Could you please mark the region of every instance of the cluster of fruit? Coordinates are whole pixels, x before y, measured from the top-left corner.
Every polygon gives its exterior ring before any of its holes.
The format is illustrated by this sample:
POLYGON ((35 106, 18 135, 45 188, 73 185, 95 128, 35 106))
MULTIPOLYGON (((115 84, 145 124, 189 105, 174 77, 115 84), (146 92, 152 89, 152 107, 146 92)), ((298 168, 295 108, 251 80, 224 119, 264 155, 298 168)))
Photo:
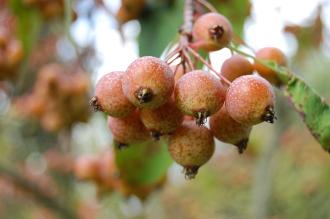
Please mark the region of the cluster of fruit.
POLYGON ((127 22, 138 18, 142 12, 145 6, 146 0, 122 0, 121 3, 121 5, 118 11, 117 12, 116 17, 117 21, 121 24, 123 24, 127 22))
POLYGON ((46 130, 54 132, 54 131, 58 131, 64 128, 69 128, 74 123, 79 121, 82 122, 86 122, 89 116, 88 103, 88 98, 89 80, 86 74, 78 70, 74 73, 62 66, 54 63, 55 64, 49 64, 40 69, 32 93, 22 97, 16 102, 17 108, 24 116, 31 117, 38 119, 46 130))
MULTIPOLYGON (((231 81, 238 77, 243 75, 252 74, 254 70, 261 76, 266 79, 275 86, 280 86, 281 82, 275 71, 269 68, 259 61, 266 61, 274 66, 287 66, 286 58, 282 51, 273 47, 266 47, 259 50, 255 53, 255 59, 256 61, 253 66, 246 60, 243 57, 235 56, 225 62, 220 72, 226 78, 231 81)), ((227 46, 232 39, 233 35, 232 26, 226 17, 218 13, 207 13, 197 18, 192 30, 193 40, 190 46, 196 50, 201 49, 207 52, 217 51, 227 46)))
POLYGON ((100 195, 110 193, 114 191, 118 191, 126 197, 133 195, 137 196, 142 200, 146 199, 148 195, 162 186, 165 180, 163 177, 159 182, 147 186, 143 186, 130 183, 121 176, 119 170, 117 169, 115 160, 113 152, 108 150, 99 155, 82 155, 75 160, 73 169, 75 175, 79 180, 90 181, 94 182, 97 186, 99 196, 100 195))
MULTIPOLYGON (((236 145, 241 154, 246 148, 250 132, 253 126, 264 121, 273 123, 275 118, 274 107, 274 94, 271 84, 261 76, 252 73, 255 69, 263 76, 276 77, 276 73, 264 66, 257 63, 253 65, 242 56, 234 55, 225 61, 220 72, 216 74, 203 70, 195 70, 194 64, 190 65, 186 54, 181 60, 180 64, 172 66, 158 58, 152 57, 145 57, 139 58, 129 65, 125 72, 111 72, 102 77, 96 85, 95 96, 90 100, 95 110, 103 111, 108 114, 108 125, 119 148, 147 140, 151 137, 156 140, 165 135, 168 136, 168 150, 173 159, 179 164, 183 166, 187 178, 193 178, 197 174, 198 168, 207 162, 213 154, 215 145, 214 136, 221 141, 236 145), (208 117, 210 117, 210 129, 205 126, 208 117), (184 65, 184 61, 188 62, 188 66, 184 65)), ((197 57, 196 49, 203 49, 207 51, 212 51, 221 49, 228 45, 231 40, 232 32, 231 24, 225 17, 217 13, 208 13, 198 18, 194 24, 190 46, 187 50, 197 57)), ((273 57, 275 48, 265 48, 258 52, 257 56, 261 59, 283 64, 273 57)))
POLYGON ((19 64, 23 58, 23 48, 21 42, 16 38, 15 33, 16 22, 15 18, 11 15, 9 11, 3 8, 0 12, 0 80, 11 79, 15 77, 19 64))

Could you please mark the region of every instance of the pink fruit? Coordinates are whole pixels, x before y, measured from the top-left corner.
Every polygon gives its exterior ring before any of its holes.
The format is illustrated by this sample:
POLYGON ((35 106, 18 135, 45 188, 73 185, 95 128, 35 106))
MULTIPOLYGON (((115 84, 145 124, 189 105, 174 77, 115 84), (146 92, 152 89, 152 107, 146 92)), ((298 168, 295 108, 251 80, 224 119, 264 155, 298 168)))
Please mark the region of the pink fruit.
POLYGON ((140 116, 143 123, 147 129, 151 131, 152 136, 158 140, 159 136, 169 134, 175 131, 181 124, 183 120, 183 115, 179 109, 177 109, 177 108, 173 99, 174 98, 170 98, 170 100, 166 103, 158 108, 154 109, 149 109, 145 108, 141 109, 141 111, 140 116))
POLYGON ((184 114, 194 116, 198 125, 201 125, 205 123, 205 119, 216 112, 220 109, 224 102, 225 96, 225 91, 222 85, 218 79, 210 73, 200 70, 195 70, 184 75, 179 79, 175 87, 175 91, 174 92, 176 104, 177 106, 184 114))
POLYGON ((156 108, 167 102, 171 95, 173 91, 174 87, 174 75, 170 67, 163 61, 157 58, 148 56, 146 57, 139 58, 129 65, 127 72, 123 78, 123 91, 127 98, 136 106, 142 108, 156 108))
POLYGON ((207 51, 213 51, 221 49, 228 45, 231 40, 233 34, 232 31, 232 27, 230 23, 227 18, 222 15, 218 13, 208 13, 199 17, 194 24, 193 29, 193 36, 195 47, 203 49, 207 51))
POLYGON ((149 139, 149 133, 142 123, 140 119, 140 117, 138 111, 134 111, 129 115, 125 117, 121 118, 108 117, 108 126, 113 135, 114 140, 116 141, 117 145, 119 148, 127 146, 130 144, 137 143, 144 141, 149 139))
POLYGON ((230 81, 232 81, 241 76, 246 75, 252 74, 254 69, 253 66, 247 59, 240 55, 233 55, 233 56, 226 60, 223 64, 221 70, 221 74, 230 81))
POLYGON ((102 111, 113 117, 124 117, 133 112, 135 108, 133 104, 127 99, 122 90, 122 78, 125 72, 121 72, 117 71, 118 72, 112 72, 105 75, 100 79, 96 86, 95 95, 92 99, 91 103, 96 110, 102 111))
POLYGON ((259 76, 255 75, 246 75, 238 78, 233 81, 227 91, 226 100, 226 106, 228 114, 236 121, 243 124, 248 125, 254 125, 264 121, 268 122, 273 123, 275 118, 274 108, 274 104, 275 100, 274 93, 272 87, 268 81, 259 76))
POLYGON ((239 153, 243 153, 247 146, 248 141, 249 137, 252 127, 247 125, 242 124, 237 122, 229 116, 225 106, 223 106, 219 111, 210 117, 210 129, 215 137, 222 142, 232 144, 238 147, 239 151, 239 153))
MULTIPOLYGON (((287 62, 284 53, 280 50, 276 48, 272 47, 266 47, 261 49, 256 52, 256 58, 260 60, 271 62, 272 62, 277 65, 282 66, 286 66, 287 62)), ((267 80, 274 85, 279 86, 281 85, 281 82, 276 72, 262 64, 263 63, 255 62, 254 65, 255 68, 258 73, 267 80)))
POLYGON ((213 136, 210 130, 203 126, 198 126, 192 121, 184 121, 180 127, 170 136, 170 140, 168 149, 171 156, 176 162, 184 167, 186 178, 190 179, 194 178, 197 173, 199 168, 209 160, 212 156, 214 152, 215 146, 213 136))

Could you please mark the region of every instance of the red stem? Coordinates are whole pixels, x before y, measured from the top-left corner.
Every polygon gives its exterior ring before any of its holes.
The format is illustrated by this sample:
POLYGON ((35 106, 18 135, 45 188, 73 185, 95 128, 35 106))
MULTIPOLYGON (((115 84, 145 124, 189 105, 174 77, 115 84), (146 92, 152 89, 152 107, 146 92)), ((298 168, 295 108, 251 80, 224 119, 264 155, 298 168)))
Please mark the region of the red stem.
POLYGON ((201 57, 198 53, 188 46, 187 49, 190 53, 194 56, 204 64, 212 71, 217 75, 219 76, 221 80, 223 80, 226 84, 230 85, 232 83, 229 80, 215 70, 206 60, 201 57))

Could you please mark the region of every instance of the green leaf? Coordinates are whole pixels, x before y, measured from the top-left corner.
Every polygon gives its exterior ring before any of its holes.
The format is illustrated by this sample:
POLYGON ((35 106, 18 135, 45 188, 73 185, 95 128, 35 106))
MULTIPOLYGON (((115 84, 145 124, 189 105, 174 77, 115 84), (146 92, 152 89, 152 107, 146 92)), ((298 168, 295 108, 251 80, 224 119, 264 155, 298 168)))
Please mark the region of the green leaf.
POLYGON ((286 86, 286 95, 289 97, 295 108, 300 114, 310 131, 326 151, 330 152, 330 108, 328 104, 313 90, 302 80, 295 76, 293 76, 288 82, 286 86))
POLYGON ((250 15, 250 12, 251 4, 249 0, 209 0, 210 3, 221 13, 229 19, 232 24, 235 33, 236 33, 240 36, 242 36, 243 31, 243 27, 245 22, 246 17, 250 15))
POLYGON ((32 8, 28 8, 23 5, 21 0, 11 0, 10 3, 10 7, 13 13, 14 13, 18 20, 18 35, 23 44, 23 48, 26 55, 29 54, 32 48, 36 42, 37 42, 41 27, 42 23, 42 19, 39 12, 36 9, 32 8))
POLYGON ((167 150, 167 143, 162 140, 158 141, 150 141, 139 144, 135 144, 131 145, 127 148, 120 150, 116 150, 116 160, 117 166, 120 172, 122 177, 130 183, 136 185, 148 185, 156 183, 163 178, 172 162, 172 160, 167 150))
POLYGON ((172 41, 178 33, 179 28, 183 21, 182 15, 183 11, 183 1, 176 1, 176 3, 169 7, 153 8, 155 9, 151 10, 144 16, 140 19, 141 27, 141 33, 139 37, 139 47, 141 56, 149 55, 159 57, 168 44, 168 43, 172 41))

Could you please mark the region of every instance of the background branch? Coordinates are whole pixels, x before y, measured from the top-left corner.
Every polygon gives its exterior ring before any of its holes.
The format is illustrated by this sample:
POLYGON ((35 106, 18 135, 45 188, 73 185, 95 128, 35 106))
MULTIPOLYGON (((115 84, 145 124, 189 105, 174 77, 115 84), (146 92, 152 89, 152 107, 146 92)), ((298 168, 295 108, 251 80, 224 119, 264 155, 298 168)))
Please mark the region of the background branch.
POLYGON ((9 168, 2 164, 0 164, 0 176, 2 176, 6 178, 12 182, 15 185, 21 188, 30 192, 38 203, 39 203, 50 209, 55 211, 63 217, 61 218, 70 219, 77 219, 78 217, 69 209, 61 204, 56 200, 55 200, 42 192, 36 185, 27 180, 23 177, 9 168))

